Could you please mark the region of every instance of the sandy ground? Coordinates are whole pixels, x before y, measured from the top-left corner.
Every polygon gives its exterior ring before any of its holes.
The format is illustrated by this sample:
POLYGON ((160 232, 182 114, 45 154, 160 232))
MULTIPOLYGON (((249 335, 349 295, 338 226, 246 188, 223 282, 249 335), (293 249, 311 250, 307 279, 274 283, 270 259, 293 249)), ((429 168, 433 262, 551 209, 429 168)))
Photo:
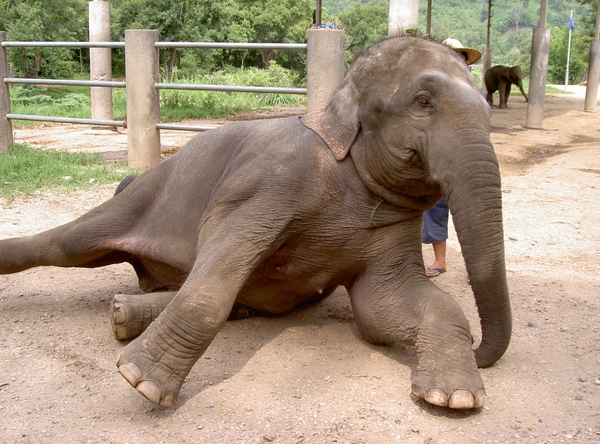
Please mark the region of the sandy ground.
MULTIPOLYGON (((229 322, 191 372, 174 408, 160 410, 138 395, 116 371, 115 358, 124 345, 113 339, 108 315, 109 298, 115 293, 138 293, 135 275, 127 264, 90 270, 42 268, 0 278, 0 441, 8 443, 161 443, 394 443, 522 443, 600 442, 600 231, 597 226, 600 216, 600 111, 585 113, 580 94, 548 96, 543 130, 524 129, 526 106, 522 97, 511 97, 508 110, 493 109, 492 136, 502 168, 507 265, 514 317, 513 340, 506 355, 492 368, 480 370, 486 385, 487 405, 479 411, 464 413, 429 407, 410 396, 410 378, 416 358, 406 349, 372 346, 363 340, 355 327, 347 296, 342 289, 321 303, 274 319, 258 318, 229 322)), ((36 233, 70 220, 110 197, 115 187, 104 187, 63 196, 46 193, 0 205, 0 238, 36 233)), ((62 125, 16 130, 17 139, 53 148, 99 150, 108 148, 115 157, 125 148, 124 136, 114 131, 62 125)), ((448 256, 449 271, 435 279, 438 285, 452 294, 465 309, 476 337, 479 327, 458 243, 452 228, 448 256)), ((165 150, 182 144, 191 133, 162 133, 165 150)), ((430 247, 423 248, 427 263, 432 259, 430 247)))

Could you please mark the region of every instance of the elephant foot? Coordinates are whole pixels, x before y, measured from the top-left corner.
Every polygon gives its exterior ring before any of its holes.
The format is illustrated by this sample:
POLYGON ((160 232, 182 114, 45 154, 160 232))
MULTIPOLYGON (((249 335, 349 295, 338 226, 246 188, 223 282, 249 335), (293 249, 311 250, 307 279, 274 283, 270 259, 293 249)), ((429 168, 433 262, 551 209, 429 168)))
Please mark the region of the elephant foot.
POLYGON ((125 340, 135 338, 145 331, 151 323, 164 309, 173 298, 176 292, 162 292, 137 295, 125 295, 119 294, 114 296, 111 302, 110 315, 113 332, 114 337, 118 340, 125 340))
POLYGON ((128 345, 119 356, 116 364, 121 375, 142 395, 151 402, 163 408, 170 408, 175 402, 186 377, 195 361, 186 360, 181 356, 173 355, 166 351, 145 333, 128 345))
POLYGON ((412 393, 432 405, 460 410, 480 409, 485 405, 485 391, 482 379, 476 365, 473 352, 469 350, 471 356, 467 359, 456 359, 456 354, 449 358, 448 354, 444 353, 445 356, 429 359, 425 363, 420 362, 413 377, 412 386, 412 393))
POLYGON ((430 404, 441 407, 446 407, 458 410, 464 410, 477 409, 483 407, 485 402, 485 390, 481 389, 475 394, 468 390, 456 390, 449 395, 444 389, 433 388, 426 391, 425 394, 415 393, 415 390, 413 386, 413 394, 423 399, 430 404))
POLYGON ((219 326, 214 327, 210 330, 205 328, 195 328, 199 315, 191 310, 183 310, 189 317, 181 317, 173 314, 172 310, 166 310, 138 337, 129 343, 117 357, 117 366, 122 376, 143 396, 151 402, 165 408, 171 407, 177 398, 186 377, 198 359, 206 349, 217 332, 219 326))

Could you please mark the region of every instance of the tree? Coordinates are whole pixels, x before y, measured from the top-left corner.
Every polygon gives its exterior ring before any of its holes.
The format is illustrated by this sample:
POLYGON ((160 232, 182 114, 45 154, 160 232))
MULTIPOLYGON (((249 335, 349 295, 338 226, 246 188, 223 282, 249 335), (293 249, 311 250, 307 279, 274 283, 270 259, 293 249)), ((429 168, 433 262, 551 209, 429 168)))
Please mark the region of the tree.
MULTIPOLYGON (((123 0, 115 3, 114 21, 120 35, 123 36, 125 29, 158 29, 161 41, 180 41, 183 33, 184 25, 187 15, 187 0, 123 0)), ((161 51, 163 61, 163 69, 167 77, 170 78, 177 58, 178 50, 174 48, 161 51)))
MULTIPOLYGON (((264 42, 281 43, 297 41, 299 28, 303 28, 302 42, 306 40, 306 30, 312 25, 312 13, 314 8, 312 0, 257 0, 240 0, 240 6, 248 11, 248 16, 251 23, 252 33, 252 42, 264 42)), ((272 50, 261 50, 262 65, 265 69, 269 67, 269 62, 275 58, 272 50)))
POLYGON ((353 54, 360 50, 372 45, 386 38, 388 31, 388 9, 380 6, 367 6, 357 3, 350 11, 340 13, 339 18, 339 26, 345 30, 346 34, 346 48, 353 54))
MULTIPOLYGON (((251 41, 252 31, 248 12, 240 7, 236 0, 223 0, 216 2, 209 0, 197 0, 190 9, 188 18, 186 22, 183 36, 185 41, 245 42, 251 41)), ((248 54, 248 50, 213 50, 212 57, 224 70, 227 63, 239 66, 243 64, 248 54)))
POLYGON ((522 5, 516 5, 514 9, 512 15, 516 28, 517 33, 519 29, 519 24, 523 18, 524 12, 522 5))
MULTIPOLYGON (((7 2, 4 19, 0 21, 0 28, 6 29, 8 40, 21 41, 87 41, 87 12, 85 4, 76 0, 12 0, 7 2)), ((15 70, 25 76, 34 78, 41 74, 45 74, 53 76, 62 75, 70 75, 73 68, 73 62, 78 56, 78 50, 74 50, 62 48, 14 48, 9 51, 9 60, 14 63, 15 70)))
MULTIPOLYGON (((569 29, 567 25, 563 28, 553 27, 551 31, 552 38, 550 42, 549 52, 548 73, 548 79, 549 83, 564 84, 565 79, 568 47, 568 39, 569 29)), ((582 34, 583 31, 576 28, 572 33, 572 39, 569 69, 569 84, 578 84, 583 81, 584 73, 587 63, 591 36, 582 34)))

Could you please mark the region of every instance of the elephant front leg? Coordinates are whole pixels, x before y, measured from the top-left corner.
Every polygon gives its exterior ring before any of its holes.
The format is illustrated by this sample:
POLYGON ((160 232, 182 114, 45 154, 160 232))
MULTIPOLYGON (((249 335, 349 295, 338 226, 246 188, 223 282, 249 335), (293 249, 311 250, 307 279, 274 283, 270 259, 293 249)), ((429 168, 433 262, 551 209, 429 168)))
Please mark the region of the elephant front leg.
POLYGON ((499 91, 500 95, 500 101, 499 108, 507 108, 507 102, 509 98, 511 91, 511 84, 509 83, 506 85, 501 87, 499 91))
POLYGON ((217 214, 200 230, 196 261, 182 287, 162 312, 140 336, 127 345, 118 358, 117 365, 120 373, 133 387, 150 401, 163 407, 170 407, 177 397, 185 378, 228 318, 238 294, 250 275, 267 253, 276 250, 278 243, 283 242, 279 238, 288 221, 276 214, 264 214, 262 200, 256 199, 256 206, 249 205, 236 207, 234 214, 217 214), (254 220, 260 220, 261 224, 255 224, 254 220))
POLYGON ((428 303, 418 328, 416 344, 418 364, 412 378, 412 393, 433 405, 464 410, 484 407, 485 399, 485 391, 482 379, 476 364, 468 323, 462 311, 450 296, 443 294, 435 294, 428 303))
POLYGON ((133 387, 150 401, 163 407, 170 407, 176 399, 186 376, 213 339, 227 318, 235 296, 221 297, 201 291, 192 297, 181 290, 154 322, 136 339, 130 343, 118 357, 117 364, 120 373, 133 387))
POLYGON ((405 343, 415 344, 418 363, 412 377, 412 393, 429 403, 438 406, 464 410, 483 407, 485 399, 484 385, 476 364, 468 322, 461 309, 451 297, 443 292, 423 276, 417 276, 403 283, 400 288, 392 283, 380 284, 374 279, 360 278, 349 290, 356 322, 365 339, 375 343, 391 345, 405 343))

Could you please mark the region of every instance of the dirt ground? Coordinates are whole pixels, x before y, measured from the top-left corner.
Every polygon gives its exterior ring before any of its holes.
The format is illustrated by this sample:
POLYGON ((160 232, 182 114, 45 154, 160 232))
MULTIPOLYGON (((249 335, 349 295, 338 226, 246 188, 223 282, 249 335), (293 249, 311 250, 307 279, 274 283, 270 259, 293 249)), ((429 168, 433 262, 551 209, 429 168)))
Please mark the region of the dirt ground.
MULTIPOLYGON (((600 442, 600 202, 600 111, 584 113, 581 94, 548 96, 543 130, 524 129, 526 106, 522 97, 512 97, 506 110, 493 109, 492 136, 502 168, 507 265, 514 317, 513 339, 507 353, 494 367, 481 370, 487 391, 487 405, 479 411, 464 413, 430 407, 410 396, 410 378, 416 360, 409 350, 368 345, 357 332, 346 293, 341 289, 323 302, 275 319, 257 318, 228 322, 190 374, 174 407, 163 411, 145 400, 119 375, 114 362, 124 344, 113 339, 108 315, 109 301, 114 293, 139 293, 133 270, 127 264, 90 270, 42 268, 0 277, 0 441, 8 443, 179 443, 522 443, 600 442)), ((46 193, 0 205, 0 238, 32 234, 68 221, 109 198, 115 187, 104 187, 65 196, 46 193)), ((16 130, 17 139, 51 148, 105 150, 117 158, 126 145, 123 133, 68 124, 16 130)), ((465 308, 475 335, 479 337, 478 322, 456 236, 451 228, 448 257, 449 271, 434 280, 465 308)), ((194 134, 163 132, 164 149, 179 146, 194 134)), ((427 263, 433 259, 429 246, 423 249, 427 263)))

